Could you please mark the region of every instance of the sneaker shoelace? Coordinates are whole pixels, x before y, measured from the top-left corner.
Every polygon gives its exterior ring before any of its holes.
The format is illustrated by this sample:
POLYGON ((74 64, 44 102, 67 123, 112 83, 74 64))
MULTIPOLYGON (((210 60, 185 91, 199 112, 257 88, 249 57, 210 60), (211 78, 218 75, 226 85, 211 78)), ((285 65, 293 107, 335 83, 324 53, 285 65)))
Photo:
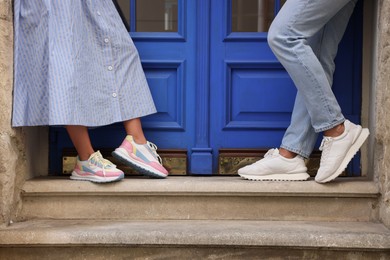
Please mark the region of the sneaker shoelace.
POLYGON ((91 155, 91 156, 88 161, 90 163, 103 169, 103 175, 106 176, 105 168, 106 169, 110 168, 114 168, 117 166, 108 160, 103 158, 103 157, 99 151, 98 151, 91 155))
POLYGON ((326 158, 330 150, 330 148, 333 142, 333 138, 332 137, 328 137, 324 136, 319 149, 322 153, 320 163, 326 158))
MULTIPOLYGON (((273 158, 278 156, 277 149, 271 149, 269 150, 268 150, 266 154, 262 157, 265 159, 266 158, 273 158)), ((260 164, 262 163, 262 159, 259 160, 254 163, 255 164, 260 164)))
POLYGON ((279 154, 276 149, 271 149, 269 150, 268 150, 266 154, 265 153, 264 158, 273 157, 277 157, 279 154))
POLYGON ((154 155, 157 159, 162 166, 162 160, 160 156, 158 155, 157 151, 157 147, 154 143, 147 141, 147 144, 149 148, 150 148, 154 155))

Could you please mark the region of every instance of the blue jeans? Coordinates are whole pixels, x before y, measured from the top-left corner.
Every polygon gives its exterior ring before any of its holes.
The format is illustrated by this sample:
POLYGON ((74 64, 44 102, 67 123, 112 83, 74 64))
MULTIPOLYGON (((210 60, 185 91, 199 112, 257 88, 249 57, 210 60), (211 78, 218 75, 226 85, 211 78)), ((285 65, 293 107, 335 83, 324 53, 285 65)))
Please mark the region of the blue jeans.
POLYGON ((290 124, 282 140, 281 148, 294 152, 306 158, 310 156, 316 142, 318 133, 332 128, 346 121, 340 107, 332 91, 333 75, 335 68, 334 60, 337 53, 338 45, 344 33, 357 0, 287 0, 271 25, 268 35, 268 42, 273 52, 289 74, 298 89, 290 124))

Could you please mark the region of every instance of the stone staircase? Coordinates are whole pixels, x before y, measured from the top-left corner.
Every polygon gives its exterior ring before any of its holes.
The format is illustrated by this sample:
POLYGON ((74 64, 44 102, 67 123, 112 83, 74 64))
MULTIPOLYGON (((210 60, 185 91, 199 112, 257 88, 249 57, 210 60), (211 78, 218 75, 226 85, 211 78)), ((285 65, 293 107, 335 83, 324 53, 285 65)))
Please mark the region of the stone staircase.
POLYGON ((318 184, 313 181, 301 182, 256 182, 244 181, 237 177, 170 177, 166 180, 148 179, 140 177, 130 177, 121 182, 101 185, 56 178, 33 179, 26 182, 23 188, 21 209, 17 219, 8 227, 0 229, 0 259, 390 259, 390 230, 378 222, 378 204, 379 193, 376 183, 362 178, 340 178, 336 181, 325 185, 318 184))

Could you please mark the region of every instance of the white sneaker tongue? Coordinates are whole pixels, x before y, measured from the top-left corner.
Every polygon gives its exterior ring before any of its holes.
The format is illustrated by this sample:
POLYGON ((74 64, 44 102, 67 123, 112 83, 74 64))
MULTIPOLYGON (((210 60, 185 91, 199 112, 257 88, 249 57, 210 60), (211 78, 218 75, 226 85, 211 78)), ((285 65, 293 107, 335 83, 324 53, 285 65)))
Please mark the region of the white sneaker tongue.
POLYGON ((270 156, 274 157, 279 155, 279 151, 276 147, 275 149, 270 149, 264 156, 264 157, 268 157, 270 156))

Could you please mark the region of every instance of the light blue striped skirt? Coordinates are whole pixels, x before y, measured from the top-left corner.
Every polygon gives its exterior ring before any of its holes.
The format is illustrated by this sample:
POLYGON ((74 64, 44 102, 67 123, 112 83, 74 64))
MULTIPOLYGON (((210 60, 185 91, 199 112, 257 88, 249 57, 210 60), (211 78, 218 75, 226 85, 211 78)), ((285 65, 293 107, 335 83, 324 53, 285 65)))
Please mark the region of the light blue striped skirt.
POLYGON ((52 125, 73 125, 96 126, 106 125, 148 115, 156 112, 152 97, 141 65, 138 53, 114 5, 112 0, 15 0, 14 4, 15 26, 15 70, 13 111, 12 126, 52 125))

